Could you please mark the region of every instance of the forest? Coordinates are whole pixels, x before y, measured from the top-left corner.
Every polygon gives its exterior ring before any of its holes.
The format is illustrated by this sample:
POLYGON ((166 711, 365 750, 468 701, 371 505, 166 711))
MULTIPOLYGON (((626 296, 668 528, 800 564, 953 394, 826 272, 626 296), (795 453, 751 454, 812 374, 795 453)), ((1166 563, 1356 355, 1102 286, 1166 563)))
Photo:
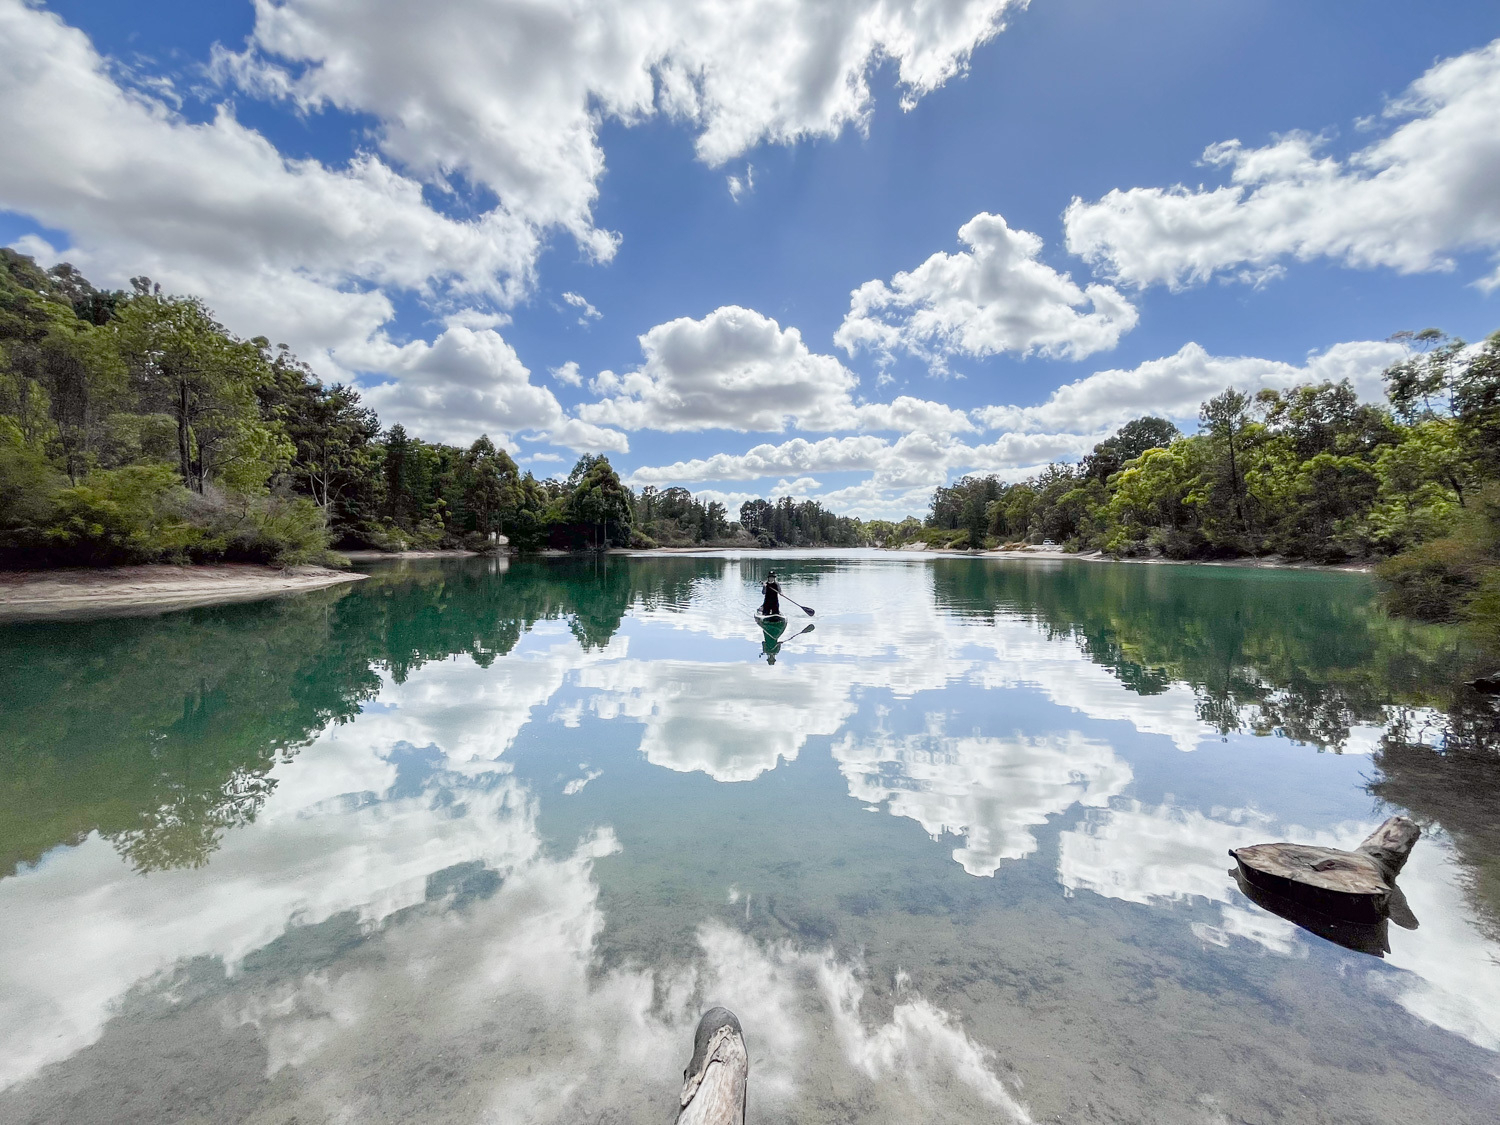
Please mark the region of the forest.
POLYGON ((384 427, 353 386, 325 384, 283 344, 231 334, 199 298, 168 295, 143 276, 129 290, 99 291, 67 263, 43 270, 29 257, 0 248, 0 566, 101 565, 147 561, 337 562, 339 549, 486 548, 504 540, 517 550, 710 545, 995 548, 1052 541, 1064 550, 1188 560, 1270 555, 1316 562, 1379 560, 1396 610, 1428 619, 1500 621, 1500 335, 1474 347, 1433 329, 1399 335, 1410 344, 1408 358, 1385 371, 1386 403, 1362 402, 1347 381, 1247 394, 1231 387, 1203 404, 1197 432, 1185 435, 1166 419, 1148 416, 1129 422, 1077 463, 1055 463, 1019 483, 974 475, 937 490, 925 519, 860 521, 790 497, 746 501, 736 515, 681 488, 630 490, 604 456, 583 455, 565 479, 537 478, 485 436, 465 448, 420 440, 398 424, 384 427))
POLYGON ((133 278, 131 291, 100 291, 66 263, 44 271, 29 257, 0 248, 0 566, 101 565, 155 561, 337 562, 336 549, 485 549, 504 539, 518 550, 709 544, 820 546, 858 543, 859 523, 833 515, 813 501, 753 501, 733 523, 721 502, 702 502, 682 488, 629 490, 605 457, 584 455, 565 479, 537 478, 485 436, 465 448, 423 441, 398 424, 385 428, 354 387, 325 384, 284 345, 236 337, 196 298, 166 295, 146 277, 133 278))
POLYGON ((1050 541, 1069 551, 1097 550, 1114 557, 1161 557, 1184 560, 1275 556, 1319 563, 1376 561, 1395 610, 1429 620, 1500 622, 1500 363, 1500 332, 1477 347, 1432 329, 1399 335, 1411 344, 1408 358, 1384 371, 1386 404, 1362 403, 1348 381, 1263 390, 1252 396, 1230 387, 1201 406, 1198 432, 1186 436, 1164 418, 1144 417, 1128 423, 1076 464, 1051 464, 1030 479, 1007 484, 994 476, 971 476, 936 491, 925 527, 896 527, 891 537, 922 539, 934 545, 1003 547, 1050 541))

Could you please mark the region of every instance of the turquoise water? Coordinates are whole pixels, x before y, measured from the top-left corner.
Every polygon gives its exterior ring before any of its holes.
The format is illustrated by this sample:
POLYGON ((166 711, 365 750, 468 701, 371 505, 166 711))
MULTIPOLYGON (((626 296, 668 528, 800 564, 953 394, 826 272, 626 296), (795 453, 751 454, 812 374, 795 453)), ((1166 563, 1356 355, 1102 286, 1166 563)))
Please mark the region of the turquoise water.
POLYGON ((273 601, 130 619, 0 628, 0 1120, 22 1122, 659 1122, 670 1120, 697 1013, 716 1002, 738 1012, 752 1048, 752 1121, 1483 1122, 1500 1112, 1500 828, 1495 714, 1457 687, 1467 658, 1452 634, 1387 621, 1363 575, 841 553, 822 556, 721 556, 509 562, 473 559, 377 564, 362 584, 273 601), (1229 847, 1282 838, 1350 846, 1395 810, 1427 828, 1401 881, 1420 928, 1390 928, 1383 959, 1330 943, 1244 898, 1229 875, 1229 847), (767 639, 749 613, 769 565, 816 614, 767 639))

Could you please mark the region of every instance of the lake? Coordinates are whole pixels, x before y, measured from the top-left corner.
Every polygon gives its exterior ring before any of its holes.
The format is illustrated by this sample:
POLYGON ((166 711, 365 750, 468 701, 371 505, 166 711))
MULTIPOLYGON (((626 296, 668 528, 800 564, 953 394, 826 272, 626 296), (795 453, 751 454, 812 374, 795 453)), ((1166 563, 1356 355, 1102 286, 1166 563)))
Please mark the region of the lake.
POLYGON ((1500 746, 1493 708, 1457 685, 1471 659, 1452 632, 1388 620, 1366 575, 853 553, 379 562, 365 582, 285 599, 136 618, 0 628, 0 1120, 8 1122, 667 1122, 699 1012, 720 1001, 739 1013, 750 1045, 752 1122, 1493 1122, 1500 1114, 1500 746), (1324 939, 1244 897, 1231 877, 1228 848, 1282 838, 1351 848, 1392 811, 1409 813, 1425 827, 1400 882, 1420 927, 1382 930, 1369 953, 1324 939), (789 594, 818 612, 769 637, 751 617, 761 579, 775 565, 789 594))

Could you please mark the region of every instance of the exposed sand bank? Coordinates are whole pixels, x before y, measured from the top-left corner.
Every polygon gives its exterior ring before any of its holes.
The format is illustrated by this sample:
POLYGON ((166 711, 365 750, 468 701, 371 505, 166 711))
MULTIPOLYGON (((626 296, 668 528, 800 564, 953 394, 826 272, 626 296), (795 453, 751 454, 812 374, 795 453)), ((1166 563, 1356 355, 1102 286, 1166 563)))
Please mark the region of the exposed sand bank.
POLYGON ((831 554, 860 550, 888 551, 893 554, 903 553, 957 557, 1041 560, 1074 560, 1091 562, 1168 565, 1326 570, 1366 573, 1373 571, 1373 564, 1368 562, 1325 564, 1286 559, 1278 556, 1246 557, 1215 560, 1177 560, 1160 557, 1142 558, 1117 558, 1098 551, 1074 553, 1034 546, 1015 550, 995 549, 977 552, 964 549, 936 548, 921 544, 910 544, 892 548, 762 548, 755 546, 714 547, 710 546, 639 549, 611 549, 608 553, 632 556, 648 556, 670 554, 710 554, 730 550, 767 555, 782 553, 801 556, 826 552, 831 554))
POLYGON ((477 552, 459 549, 450 550, 413 550, 392 552, 376 550, 362 550, 344 551, 338 552, 352 561, 374 561, 408 559, 475 557, 477 552))
POLYGON ((367 575, 312 566, 284 569, 245 563, 195 566, 150 565, 112 568, 0 572, 0 623, 140 614, 212 604, 255 600, 361 580, 367 575))

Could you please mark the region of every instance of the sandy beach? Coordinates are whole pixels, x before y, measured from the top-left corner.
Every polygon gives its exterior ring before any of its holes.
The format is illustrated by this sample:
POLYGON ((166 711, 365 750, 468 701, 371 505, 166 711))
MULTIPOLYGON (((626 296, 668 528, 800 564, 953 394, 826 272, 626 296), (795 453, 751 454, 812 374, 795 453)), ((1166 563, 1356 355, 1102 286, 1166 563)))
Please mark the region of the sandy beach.
MULTIPOLYGON (((1287 559, 1277 556, 1245 557, 1211 560, 1179 560, 1162 557, 1148 557, 1130 558, 1110 556, 1099 551, 1070 553, 1057 549, 1029 547, 1023 550, 1004 551, 997 549, 979 553, 984 557, 1002 557, 1040 559, 1066 559, 1099 562, 1257 568, 1331 570, 1367 573, 1373 571, 1373 564, 1368 562, 1354 562, 1330 564, 1287 559)), ((970 555, 969 551, 938 551, 945 554, 970 555)))
POLYGON ((364 574, 309 566, 284 569, 250 564, 222 564, 198 566, 145 565, 114 568, 0 572, 0 623, 148 613, 203 605, 254 600, 362 580, 364 574))
POLYGON ((338 552, 346 558, 355 562, 379 561, 409 559, 476 557, 478 552, 459 549, 449 550, 414 550, 400 551, 354 550, 338 552))

